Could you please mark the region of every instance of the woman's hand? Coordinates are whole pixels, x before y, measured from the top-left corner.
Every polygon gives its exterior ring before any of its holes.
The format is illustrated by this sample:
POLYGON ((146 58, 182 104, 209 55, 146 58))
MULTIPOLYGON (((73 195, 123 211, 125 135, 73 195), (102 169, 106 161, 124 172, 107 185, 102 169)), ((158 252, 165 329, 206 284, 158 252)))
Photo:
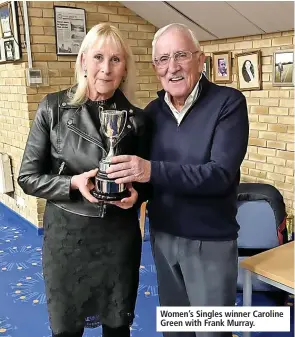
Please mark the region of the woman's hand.
POLYGON ((89 202, 93 203, 97 203, 98 201, 95 197, 91 195, 90 191, 95 187, 90 178, 95 177, 98 170, 99 169, 94 169, 87 172, 85 172, 79 175, 74 175, 71 179, 71 189, 78 189, 85 199, 86 198, 89 202))
POLYGON ((136 203, 138 198, 138 194, 136 190, 133 188, 131 183, 128 183, 126 187, 130 191, 131 195, 128 197, 121 199, 123 200, 117 201, 113 201, 109 202, 109 203, 117 206, 123 209, 127 209, 132 208, 135 203, 136 203))

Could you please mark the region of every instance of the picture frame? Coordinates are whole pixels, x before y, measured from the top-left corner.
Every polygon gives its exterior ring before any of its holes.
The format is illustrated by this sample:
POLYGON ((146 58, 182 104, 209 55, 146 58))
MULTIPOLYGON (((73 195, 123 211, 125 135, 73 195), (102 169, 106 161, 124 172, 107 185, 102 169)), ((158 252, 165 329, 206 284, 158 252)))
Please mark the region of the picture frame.
POLYGON ((211 75, 212 71, 211 62, 211 56, 206 56, 205 59, 203 70, 203 72, 202 72, 206 77, 207 79, 211 81, 211 75))
POLYGON ((55 36, 56 38, 56 55, 78 55, 79 50, 83 40, 86 35, 86 16, 85 9, 73 7, 55 6, 54 7, 55 36))
POLYGON ((17 61, 21 59, 20 33, 19 28, 20 27, 18 17, 18 1, 6 1, 0 3, 0 64, 6 62, 13 62, 17 61))
POLYGON ((294 50, 290 49, 291 50, 279 50, 273 53, 273 63, 272 82, 273 86, 284 87, 293 87, 294 85, 295 80, 294 57, 294 50))
POLYGON ((255 51, 241 53, 237 53, 235 57, 236 61, 237 83, 238 89, 242 91, 257 90, 261 90, 262 84, 262 74, 261 53, 260 49, 255 51))
POLYGON ((5 57, 6 61, 14 61, 15 57, 14 42, 13 40, 6 40, 5 42, 4 40, 4 45, 5 57))
POLYGON ((12 16, 10 2, 8 1, 6 2, 0 3, 0 31, 1 33, 0 38, 6 38, 14 36, 13 35, 12 26, 12 16))
POLYGON ((231 83, 232 81, 232 67, 231 52, 229 51, 224 51, 222 52, 217 52, 213 53, 213 61, 212 59, 213 67, 213 78, 215 83, 231 83))

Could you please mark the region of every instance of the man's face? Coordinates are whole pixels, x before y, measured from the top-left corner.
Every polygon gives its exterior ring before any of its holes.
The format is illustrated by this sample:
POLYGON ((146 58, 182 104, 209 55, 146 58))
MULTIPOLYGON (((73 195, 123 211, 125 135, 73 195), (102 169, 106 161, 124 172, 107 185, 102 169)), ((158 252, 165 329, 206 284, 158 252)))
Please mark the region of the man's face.
MULTIPOLYGON (((192 91, 200 77, 203 67, 205 56, 201 51, 192 55, 192 59, 186 62, 178 63, 171 57, 166 67, 161 68, 154 66, 158 77, 165 91, 169 93, 174 98, 181 100, 186 100, 186 99, 192 91)), ((173 55, 175 52, 184 51, 196 52, 196 48, 195 45, 189 35, 184 32, 175 29, 171 29, 163 34, 158 40, 155 49, 155 57, 158 58, 163 55, 173 55)))
POLYGON ((220 73, 225 73, 226 71, 226 63, 224 59, 220 59, 219 62, 219 69, 220 73))

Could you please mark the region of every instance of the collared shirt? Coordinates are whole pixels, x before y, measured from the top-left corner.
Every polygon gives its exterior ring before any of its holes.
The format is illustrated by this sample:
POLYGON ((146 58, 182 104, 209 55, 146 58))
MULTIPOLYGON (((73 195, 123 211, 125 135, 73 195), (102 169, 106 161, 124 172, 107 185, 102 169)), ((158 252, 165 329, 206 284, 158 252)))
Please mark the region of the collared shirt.
POLYGON ((172 112, 178 123, 179 126, 181 122, 187 112, 190 108, 195 102, 197 98, 199 89, 199 82, 202 77, 202 73, 199 80, 190 94, 187 98, 184 105, 180 111, 177 110, 174 106, 171 101, 170 96, 166 91, 164 98, 164 99, 167 104, 172 112))

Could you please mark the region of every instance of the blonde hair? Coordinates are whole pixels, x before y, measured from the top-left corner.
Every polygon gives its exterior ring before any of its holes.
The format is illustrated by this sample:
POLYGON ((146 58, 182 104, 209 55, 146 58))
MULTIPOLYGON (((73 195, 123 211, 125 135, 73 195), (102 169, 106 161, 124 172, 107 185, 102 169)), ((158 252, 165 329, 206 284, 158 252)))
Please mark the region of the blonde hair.
POLYGON ((72 91, 70 104, 83 104, 87 99, 87 89, 88 85, 87 80, 84 75, 84 71, 82 65, 82 54, 87 52, 93 45, 99 41, 100 45, 101 45, 107 41, 113 41, 118 47, 122 49, 125 55, 126 65, 126 75, 119 87, 126 97, 130 100, 132 100, 134 95, 136 83, 136 72, 133 54, 127 42, 120 31, 115 27, 106 23, 100 24, 93 26, 85 37, 81 45, 77 58, 75 68, 75 76, 77 88, 75 92, 72 91))
POLYGON ((152 42, 152 59, 154 62, 155 56, 155 51, 158 40, 163 34, 169 30, 176 29, 180 31, 182 31, 190 36, 192 40, 195 45, 196 49, 199 50, 201 49, 200 46, 199 42, 197 38, 191 29, 189 29, 186 25, 178 23, 173 23, 163 27, 160 29, 155 33, 154 38, 152 42))

